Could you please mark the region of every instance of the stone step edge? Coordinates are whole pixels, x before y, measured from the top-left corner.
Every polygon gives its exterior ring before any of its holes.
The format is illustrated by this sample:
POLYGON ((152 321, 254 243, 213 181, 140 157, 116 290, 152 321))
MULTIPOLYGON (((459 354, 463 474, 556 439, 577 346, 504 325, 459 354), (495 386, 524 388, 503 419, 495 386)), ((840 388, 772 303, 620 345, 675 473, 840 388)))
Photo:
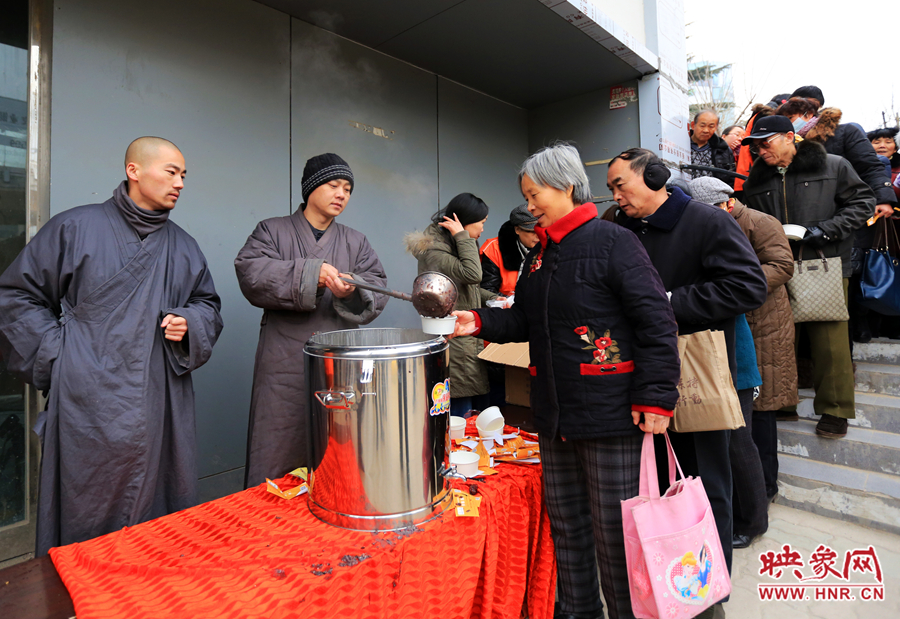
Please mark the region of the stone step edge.
MULTIPOLYGON (((889 416, 896 415, 898 429, 894 431, 885 429, 882 422, 878 422, 879 430, 894 433, 900 433, 900 397, 877 394, 863 394, 857 393, 855 400, 856 418, 848 420, 851 427, 866 428, 873 429, 873 423, 869 416, 871 414, 882 416, 889 416), (867 406, 876 409, 884 410, 867 410, 867 406), (885 401, 891 397, 893 401, 885 401)), ((815 413, 813 404, 814 392, 810 389, 808 394, 801 393, 800 401, 797 407, 797 413, 801 418, 818 421, 818 417, 815 413)))
POLYGON ((859 503, 855 502, 858 496, 855 492, 842 490, 826 482, 815 482, 819 487, 807 487, 803 479, 786 475, 778 480, 779 492, 776 503, 840 521, 853 523, 870 529, 887 532, 896 535, 900 535, 900 527, 895 523, 900 522, 900 508, 884 504, 871 497, 863 497, 859 503))
MULTIPOLYGON (((866 444, 893 449, 900 450, 900 434, 870 429, 852 425, 848 430, 847 436, 839 439, 821 439, 825 440, 836 440, 866 444)), ((818 420, 802 417, 797 421, 777 421, 778 432, 787 432, 819 437, 814 431, 818 420)))
MULTIPOLYGON (((900 412, 900 396, 894 396, 894 395, 855 391, 855 403, 876 406, 883 406, 891 408, 897 408, 900 412)), ((801 400, 806 399, 813 399, 815 395, 814 389, 800 389, 798 392, 801 400)))
POLYGON ((858 361, 860 362, 856 362, 856 369, 857 375, 861 372, 875 373, 895 375, 900 375, 900 365, 896 365, 880 363, 866 362, 858 361))
MULTIPOLYGON (((806 462, 803 458, 779 454, 779 459, 785 470, 779 472, 779 494, 775 501, 780 504, 839 520, 853 523, 877 530, 900 534, 900 499, 896 499, 880 493, 863 491, 834 484, 828 481, 810 478, 790 473, 790 459, 806 462)), ((817 463, 828 467, 848 468, 821 463, 817 463)))
MULTIPOLYGON (((865 494, 897 501, 900 508, 900 479, 893 475, 889 474, 853 468, 848 466, 820 461, 780 452, 779 456, 779 475, 783 473, 810 480, 824 483, 865 494)), ((900 526, 900 520, 896 523, 900 526)))

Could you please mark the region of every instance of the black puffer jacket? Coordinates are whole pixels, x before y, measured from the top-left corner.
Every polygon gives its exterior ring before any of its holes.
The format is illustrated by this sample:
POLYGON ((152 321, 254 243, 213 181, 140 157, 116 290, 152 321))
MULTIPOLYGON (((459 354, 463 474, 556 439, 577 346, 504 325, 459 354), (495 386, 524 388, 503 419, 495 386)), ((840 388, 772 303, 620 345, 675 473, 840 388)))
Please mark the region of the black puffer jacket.
POLYGON ((709 329, 723 331, 729 351, 729 363, 734 378, 736 374, 734 339, 736 316, 758 308, 766 301, 767 283, 758 259, 748 240, 730 214, 721 209, 693 200, 676 187, 672 187, 668 200, 651 215, 643 219, 633 219, 621 214, 617 221, 635 232, 657 270, 667 290, 672 293, 671 301, 680 334, 688 334, 709 329))
MULTIPOLYGON (((761 158, 756 161, 744 186, 744 202, 747 206, 773 216, 781 222, 820 227, 833 241, 822 248, 825 257, 841 256, 843 264, 843 278, 851 275, 851 250, 854 232, 865 226, 866 220, 874 214, 875 198, 871 188, 863 182, 846 159, 826 153, 824 147, 814 141, 806 140, 796 145, 797 152, 783 177, 774 166, 769 166, 761 158)), ((807 248, 803 254, 804 259, 814 258, 816 253, 807 248)), ((796 259, 802 245, 792 243, 796 259)))
POLYGON ((516 304, 510 309, 477 309, 481 327, 479 335, 493 342, 529 341, 532 378, 531 401, 536 427, 543 436, 579 439, 628 435, 641 432, 632 422, 631 410, 670 415, 678 399, 677 384, 680 372, 674 316, 660 279, 640 243, 633 233, 598 218, 595 205, 588 202, 546 229, 536 228, 542 242, 529 252, 516 288, 516 304))
POLYGON ((826 108, 820 112, 816 124, 805 136, 806 140, 817 142, 823 145, 827 153, 847 159, 860 178, 871 188, 875 195, 876 204, 897 204, 897 198, 892 188, 890 176, 886 171, 884 165, 878 158, 870 141, 858 126, 851 124, 839 124, 843 114, 838 108, 826 108))
MULTIPOLYGON (((736 161, 734 156, 734 152, 730 149, 725 141, 717 135, 713 134, 708 143, 712 151, 712 165, 717 168, 730 171, 736 170, 736 161)), ((717 173, 711 175, 727 183, 730 187, 734 187, 735 177, 730 175, 717 173)), ((695 178, 709 174, 701 171, 691 170, 691 177, 695 178)), ((694 152, 692 148, 692 156, 694 152)))

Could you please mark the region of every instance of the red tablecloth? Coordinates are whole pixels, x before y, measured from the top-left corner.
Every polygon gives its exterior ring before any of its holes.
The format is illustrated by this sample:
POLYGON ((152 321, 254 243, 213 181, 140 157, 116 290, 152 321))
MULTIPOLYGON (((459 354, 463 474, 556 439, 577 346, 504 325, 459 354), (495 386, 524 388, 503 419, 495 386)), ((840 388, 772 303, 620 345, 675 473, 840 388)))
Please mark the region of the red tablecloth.
MULTIPOLYGON (((50 555, 72 598, 78 619, 186 617, 197 618, 261 617, 448 618, 465 617, 539 619, 552 617, 555 587, 555 559, 547 514, 542 505, 540 466, 500 465, 498 474, 477 485, 483 498, 478 518, 455 517, 449 510, 440 518, 415 529, 390 534, 347 531, 321 523, 309 512, 306 495, 287 501, 266 492, 264 485, 83 543, 52 549, 50 555)), ((285 479, 282 488, 294 485, 285 479)))

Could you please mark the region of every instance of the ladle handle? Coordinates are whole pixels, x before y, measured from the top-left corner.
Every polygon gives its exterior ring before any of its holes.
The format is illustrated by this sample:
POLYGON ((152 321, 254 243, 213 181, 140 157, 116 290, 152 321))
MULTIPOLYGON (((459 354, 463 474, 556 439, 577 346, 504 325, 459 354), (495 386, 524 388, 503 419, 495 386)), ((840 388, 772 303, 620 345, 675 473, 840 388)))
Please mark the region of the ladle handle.
POLYGON ((338 278, 347 283, 363 289, 383 294, 406 301, 412 301, 412 296, 409 294, 373 285, 363 281, 341 277, 338 278))

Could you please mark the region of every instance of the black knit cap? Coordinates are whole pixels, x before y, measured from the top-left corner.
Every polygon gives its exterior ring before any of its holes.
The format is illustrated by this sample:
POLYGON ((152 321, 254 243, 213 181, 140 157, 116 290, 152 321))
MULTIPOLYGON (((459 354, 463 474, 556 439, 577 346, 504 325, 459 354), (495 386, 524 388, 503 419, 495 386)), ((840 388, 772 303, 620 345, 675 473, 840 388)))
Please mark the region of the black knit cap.
POLYGON ((353 190, 354 180, 352 171, 346 161, 336 154, 326 153, 308 159, 304 168, 301 184, 301 195, 305 204, 310 194, 319 186, 335 179, 343 179, 349 181, 353 190))

